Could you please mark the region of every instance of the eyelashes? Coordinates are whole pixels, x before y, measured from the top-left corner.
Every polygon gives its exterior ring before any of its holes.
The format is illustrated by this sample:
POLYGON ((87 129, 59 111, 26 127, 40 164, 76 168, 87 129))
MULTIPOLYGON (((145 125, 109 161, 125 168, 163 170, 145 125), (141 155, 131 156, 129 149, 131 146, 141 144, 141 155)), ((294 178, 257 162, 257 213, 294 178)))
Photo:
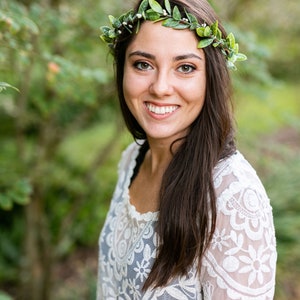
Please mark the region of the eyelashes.
POLYGON ((133 66, 137 69, 143 71, 151 70, 153 69, 151 65, 149 63, 142 61, 136 61, 138 62, 134 62, 133 66))
MULTIPOLYGON (((144 71, 153 70, 154 68, 148 62, 144 61, 137 61, 133 63, 134 68, 139 69, 137 70, 144 71)), ((189 74, 196 70, 196 68, 195 66, 190 64, 185 63, 181 65, 175 70, 183 74, 189 74)))
POLYGON ((182 73, 187 74, 191 73, 196 70, 196 67, 192 65, 188 64, 185 64, 181 65, 178 69, 178 71, 182 73))

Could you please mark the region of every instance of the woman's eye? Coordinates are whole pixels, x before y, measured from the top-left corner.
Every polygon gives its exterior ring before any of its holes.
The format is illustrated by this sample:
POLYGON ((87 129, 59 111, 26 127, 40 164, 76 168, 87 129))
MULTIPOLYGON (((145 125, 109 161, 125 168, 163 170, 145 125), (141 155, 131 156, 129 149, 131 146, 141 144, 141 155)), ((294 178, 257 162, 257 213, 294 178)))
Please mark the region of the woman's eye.
POLYGON ((135 67, 140 70, 144 71, 145 70, 149 70, 153 68, 146 62, 136 62, 135 64, 134 62, 134 67, 135 67))
POLYGON ((194 71, 195 69, 195 67, 191 65, 186 65, 188 64, 184 65, 183 65, 178 68, 179 72, 186 73, 190 73, 194 71))

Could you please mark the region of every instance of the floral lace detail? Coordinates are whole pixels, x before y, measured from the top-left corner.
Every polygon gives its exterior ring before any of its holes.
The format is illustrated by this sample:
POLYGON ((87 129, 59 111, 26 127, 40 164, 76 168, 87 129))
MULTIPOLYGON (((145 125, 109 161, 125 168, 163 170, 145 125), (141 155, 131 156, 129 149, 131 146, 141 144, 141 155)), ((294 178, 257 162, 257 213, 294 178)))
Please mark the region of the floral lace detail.
POLYGON ((213 294, 214 298, 219 299, 273 299, 274 291, 276 258, 275 237, 272 213, 268 198, 262 185, 255 172, 241 154, 237 154, 218 165, 215 171, 215 182, 216 192, 218 196, 217 201, 218 215, 216 227, 211 245, 206 254, 203 263, 205 270, 203 278, 213 284, 215 290, 213 294))
POLYGON ((181 300, 202 299, 273 299, 275 281, 276 251, 272 212, 267 195, 255 172, 239 152, 227 159, 220 161, 214 171, 214 182, 216 190, 218 214, 216 228, 211 244, 203 259, 201 274, 197 273, 195 265, 191 268, 188 274, 179 278, 174 278, 166 287, 142 291, 143 284, 151 270, 156 254, 158 239, 155 228, 159 212, 149 212, 141 215, 130 202, 128 189, 135 165, 140 146, 133 144, 124 151, 119 166, 119 177, 113 197, 110 209, 99 240, 100 248, 98 286, 97 300, 136 299, 150 300, 177 299, 181 300))

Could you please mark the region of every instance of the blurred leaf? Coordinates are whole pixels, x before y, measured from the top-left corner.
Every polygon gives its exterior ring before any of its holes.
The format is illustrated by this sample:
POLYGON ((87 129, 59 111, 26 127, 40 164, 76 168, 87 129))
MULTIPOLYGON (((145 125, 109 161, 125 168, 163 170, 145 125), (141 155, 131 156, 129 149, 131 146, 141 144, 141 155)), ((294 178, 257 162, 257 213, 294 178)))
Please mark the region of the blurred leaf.
POLYGON ((7 88, 11 88, 19 92, 19 90, 15 87, 5 82, 0 82, 0 93, 7 88))
POLYGON ((6 293, 2 291, 0 291, 0 300, 13 300, 13 298, 6 293))
POLYGON ((5 210, 11 210, 13 206, 13 202, 11 198, 4 194, 0 194, 0 208, 4 209, 5 210))

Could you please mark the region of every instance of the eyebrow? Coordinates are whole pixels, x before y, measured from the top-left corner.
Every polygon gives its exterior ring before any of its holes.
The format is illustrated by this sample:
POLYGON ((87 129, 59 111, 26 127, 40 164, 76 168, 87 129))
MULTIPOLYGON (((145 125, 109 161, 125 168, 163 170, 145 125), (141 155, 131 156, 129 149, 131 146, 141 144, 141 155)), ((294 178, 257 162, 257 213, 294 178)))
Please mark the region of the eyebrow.
MULTIPOLYGON (((189 54, 185 54, 174 57, 173 61, 178 61, 187 59, 194 58, 201 60, 203 59, 199 56, 193 53, 187 53, 189 54)), ((129 57, 134 56, 141 56, 150 59, 155 59, 155 56, 146 52, 140 51, 135 51, 131 53, 130 52, 129 57)))
POLYGON ((191 53, 190 54, 180 55, 175 57, 174 60, 177 61, 183 60, 187 59, 194 58, 201 60, 203 59, 199 56, 195 54, 191 53))
POLYGON ((146 52, 140 51, 135 51, 131 53, 130 52, 129 57, 134 56, 140 56, 150 59, 155 59, 155 56, 146 52))

